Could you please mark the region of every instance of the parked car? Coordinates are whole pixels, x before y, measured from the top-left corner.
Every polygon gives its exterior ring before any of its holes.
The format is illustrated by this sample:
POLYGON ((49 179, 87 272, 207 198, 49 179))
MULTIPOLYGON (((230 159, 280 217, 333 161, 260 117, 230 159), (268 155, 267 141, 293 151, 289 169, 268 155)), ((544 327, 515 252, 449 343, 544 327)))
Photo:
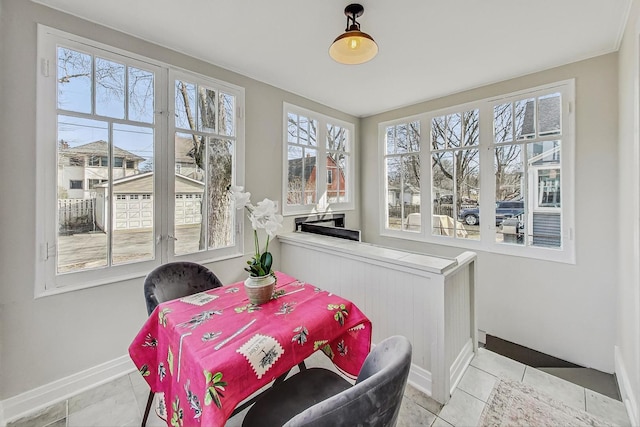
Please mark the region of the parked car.
MULTIPOLYGON (((498 201, 496 204, 496 226, 500 225, 505 218, 515 217, 524 214, 524 201, 498 201)), ((458 216, 460 220, 471 226, 479 224, 479 207, 474 207, 476 208, 461 209, 458 216)))

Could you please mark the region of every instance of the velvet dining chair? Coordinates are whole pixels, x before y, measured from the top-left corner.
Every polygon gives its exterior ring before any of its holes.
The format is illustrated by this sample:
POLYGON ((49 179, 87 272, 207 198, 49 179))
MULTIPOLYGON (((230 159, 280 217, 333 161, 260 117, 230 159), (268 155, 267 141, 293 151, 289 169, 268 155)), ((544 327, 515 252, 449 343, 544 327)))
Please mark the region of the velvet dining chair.
POLYGON ((258 399, 256 403, 248 412, 243 421, 242 427, 275 426, 318 426, 395 426, 411 364, 412 347, 408 339, 402 336, 391 336, 380 343, 368 354, 354 386, 338 374, 323 368, 309 368, 275 386, 258 399))
MULTIPOLYGON (((158 266, 146 276, 143 287, 145 300, 148 313, 149 316, 160 303, 194 294, 222 286, 222 284, 215 274, 205 267, 199 264, 191 262, 173 262, 158 266)), ((153 391, 150 391, 141 426, 145 427, 154 395, 153 391)))

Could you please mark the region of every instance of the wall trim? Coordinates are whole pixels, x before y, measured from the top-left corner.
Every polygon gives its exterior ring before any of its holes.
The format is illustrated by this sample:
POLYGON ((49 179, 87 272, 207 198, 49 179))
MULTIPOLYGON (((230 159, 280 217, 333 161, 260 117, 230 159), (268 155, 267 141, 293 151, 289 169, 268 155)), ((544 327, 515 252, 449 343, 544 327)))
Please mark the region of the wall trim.
POLYGON ((432 395, 432 376, 431 372, 424 369, 415 364, 411 364, 411 366, 408 379, 408 383, 412 385, 415 388, 431 397, 432 395))
POLYGON ((622 399, 632 426, 640 426, 640 414, 638 410, 637 400, 638 396, 635 396, 630 382, 619 347, 620 346, 614 346, 614 367, 622 399))
POLYGON ((457 386, 461 380, 468 366, 470 365, 471 361, 475 355, 473 345, 471 337, 464 346, 453 363, 450 368, 450 394, 452 394, 454 390, 457 386))
POLYGON ((43 409, 93 387, 103 384, 130 373, 137 369, 127 354, 115 359, 57 380, 7 399, 0 401, 0 426, 4 426, 8 422, 24 416, 29 413, 43 409))

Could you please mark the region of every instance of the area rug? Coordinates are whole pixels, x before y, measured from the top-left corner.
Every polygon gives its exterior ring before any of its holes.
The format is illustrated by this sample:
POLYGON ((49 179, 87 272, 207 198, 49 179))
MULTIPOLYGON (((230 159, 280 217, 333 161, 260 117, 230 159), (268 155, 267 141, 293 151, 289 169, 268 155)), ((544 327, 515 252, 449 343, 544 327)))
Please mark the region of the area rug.
POLYGON ((586 412, 569 406, 561 402, 539 392, 525 384, 506 380, 502 380, 494 388, 490 396, 480 419, 479 426, 494 426, 498 427, 515 426, 546 426, 550 427, 587 426, 609 427, 616 425, 586 412))

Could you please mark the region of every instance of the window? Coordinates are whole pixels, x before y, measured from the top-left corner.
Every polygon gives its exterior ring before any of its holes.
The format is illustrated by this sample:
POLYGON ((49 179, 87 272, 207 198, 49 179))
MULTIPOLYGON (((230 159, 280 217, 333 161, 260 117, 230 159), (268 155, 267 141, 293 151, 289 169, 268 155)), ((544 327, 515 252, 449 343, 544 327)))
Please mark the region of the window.
POLYGON ((284 108, 284 154, 283 213, 287 214, 350 209, 354 209, 353 192, 354 184, 352 175, 353 167, 353 143, 354 125, 308 110, 285 103, 284 108))
POLYGON ((428 113, 379 125, 380 145, 383 154, 381 167, 385 169, 384 180, 382 234, 503 253, 564 262, 574 262, 573 221, 573 159, 574 143, 572 106, 574 94, 573 80, 559 83, 428 113), (426 134, 429 139, 428 149, 424 143, 426 134), (421 198, 419 194, 430 194, 429 198, 421 198), (428 200, 429 206, 421 206, 428 200))
POLYGON ((71 289, 142 276, 162 262, 183 259, 201 262, 240 255, 242 251, 242 238, 235 226, 235 210, 231 209, 226 189, 232 182, 242 184, 243 138, 244 125, 238 114, 244 103, 244 89, 203 76, 174 71, 170 66, 44 26, 38 26, 40 71, 38 83, 38 178, 39 210, 43 224, 38 232, 43 255, 38 271, 38 293, 61 289, 71 289), (189 223, 184 222, 184 206, 177 203, 175 192, 206 194, 208 204, 190 202, 189 223), (87 168, 67 168, 78 162, 63 159, 86 158, 87 168), (182 169, 183 177, 175 174, 176 163, 191 165, 182 169), (92 246, 86 251, 86 237, 90 233, 92 246), (79 192, 85 179, 90 192, 79 192), (85 198, 79 203, 67 202, 72 198, 85 198), (53 191, 57 198, 45 197, 53 191))

